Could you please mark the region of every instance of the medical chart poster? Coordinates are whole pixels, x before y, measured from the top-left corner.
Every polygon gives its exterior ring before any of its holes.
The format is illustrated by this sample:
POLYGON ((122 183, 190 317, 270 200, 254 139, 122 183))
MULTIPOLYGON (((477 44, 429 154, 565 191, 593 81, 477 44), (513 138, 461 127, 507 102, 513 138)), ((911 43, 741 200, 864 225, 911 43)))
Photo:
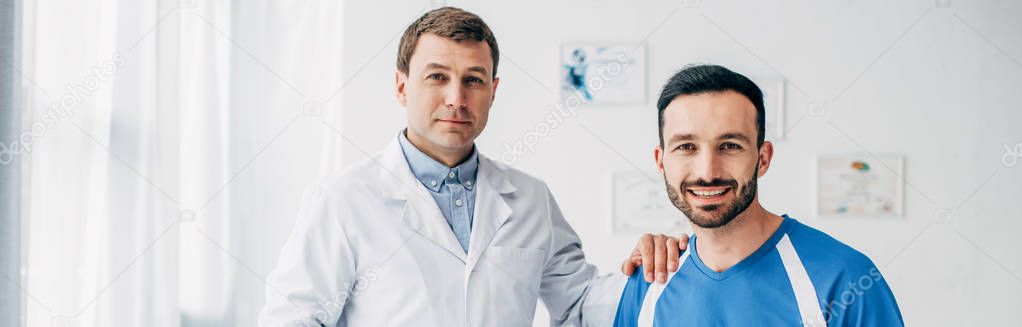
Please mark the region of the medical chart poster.
POLYGON ((843 154, 839 155, 821 155, 816 158, 816 188, 814 205, 816 216, 858 216, 899 217, 903 215, 904 181, 904 158, 899 155, 843 154))
POLYGON ((611 182, 612 212, 611 227, 613 233, 660 233, 672 235, 690 231, 687 219, 669 200, 662 177, 657 171, 622 170, 613 172, 611 182))
POLYGON ((646 46, 630 44, 563 44, 560 49, 558 64, 559 91, 562 99, 575 98, 581 103, 598 105, 603 104, 645 104, 647 72, 646 61, 646 46))

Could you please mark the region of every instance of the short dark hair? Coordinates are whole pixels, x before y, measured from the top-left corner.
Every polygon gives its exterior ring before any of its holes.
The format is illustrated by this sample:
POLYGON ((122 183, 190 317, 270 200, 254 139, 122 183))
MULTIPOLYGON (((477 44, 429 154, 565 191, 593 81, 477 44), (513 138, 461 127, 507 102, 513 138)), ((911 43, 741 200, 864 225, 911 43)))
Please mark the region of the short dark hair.
POLYGON ((459 42, 466 40, 485 42, 490 48, 493 69, 492 76, 496 77, 499 54, 498 46, 494 34, 480 17, 470 12, 455 7, 444 7, 428 11, 407 27, 399 43, 397 61, 397 70, 408 75, 410 61, 420 35, 427 33, 431 33, 443 38, 449 39, 459 42))
POLYGON ((758 132, 757 147, 761 146, 764 142, 765 136, 765 110, 762 92, 756 84, 746 77, 721 66, 715 65, 688 65, 673 75, 664 85, 657 103, 660 145, 664 145, 663 129, 664 125, 664 112, 668 105, 677 97, 687 95, 696 95, 706 93, 713 93, 729 91, 734 91, 747 97, 753 104, 756 110, 756 124, 758 132))

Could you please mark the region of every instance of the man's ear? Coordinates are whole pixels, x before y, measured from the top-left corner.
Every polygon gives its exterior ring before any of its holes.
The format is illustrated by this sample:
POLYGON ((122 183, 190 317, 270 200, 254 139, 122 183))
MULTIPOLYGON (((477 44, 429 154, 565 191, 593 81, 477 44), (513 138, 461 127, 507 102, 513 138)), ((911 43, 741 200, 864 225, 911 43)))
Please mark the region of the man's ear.
POLYGON ((657 145, 654 149, 654 157, 656 165, 658 170, 662 175, 664 174, 663 161, 663 149, 662 145, 657 145))
POLYGON ((496 93, 498 85, 499 85, 500 79, 499 77, 493 77, 492 89, 491 104, 495 99, 496 93))
POLYGON ((764 141, 763 145, 760 147, 758 155, 759 164, 759 168, 758 177, 763 177, 767 171, 769 167, 772 160, 773 152, 773 146, 772 142, 768 141, 764 141))
POLYGON ((407 83, 408 77, 405 73, 398 71, 395 74, 396 97, 398 101, 403 107, 407 107, 407 99, 405 89, 407 83))

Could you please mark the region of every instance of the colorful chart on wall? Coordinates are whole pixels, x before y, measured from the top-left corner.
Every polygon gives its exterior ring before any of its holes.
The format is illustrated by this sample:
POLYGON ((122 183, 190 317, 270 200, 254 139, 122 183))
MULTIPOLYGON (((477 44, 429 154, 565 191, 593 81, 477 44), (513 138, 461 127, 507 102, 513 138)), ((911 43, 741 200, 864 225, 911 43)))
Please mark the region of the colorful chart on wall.
POLYGON ((840 155, 822 155, 817 158, 816 195, 814 202, 815 211, 818 216, 902 216, 904 185, 903 157, 898 155, 842 154, 840 155))
POLYGON ((597 104, 646 104, 646 47, 633 45, 585 44, 563 44, 559 56, 559 87, 562 99, 576 98, 580 103, 597 104))

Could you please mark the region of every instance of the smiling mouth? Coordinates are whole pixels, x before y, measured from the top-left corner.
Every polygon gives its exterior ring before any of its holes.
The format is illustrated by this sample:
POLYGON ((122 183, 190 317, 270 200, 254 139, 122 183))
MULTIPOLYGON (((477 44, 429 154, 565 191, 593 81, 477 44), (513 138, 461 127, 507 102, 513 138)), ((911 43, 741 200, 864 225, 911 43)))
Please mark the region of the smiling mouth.
POLYGON ((726 188, 714 189, 694 189, 690 188, 685 190, 690 194, 698 198, 703 199, 713 199, 721 197, 726 194, 731 190, 731 187, 724 187, 726 188))

